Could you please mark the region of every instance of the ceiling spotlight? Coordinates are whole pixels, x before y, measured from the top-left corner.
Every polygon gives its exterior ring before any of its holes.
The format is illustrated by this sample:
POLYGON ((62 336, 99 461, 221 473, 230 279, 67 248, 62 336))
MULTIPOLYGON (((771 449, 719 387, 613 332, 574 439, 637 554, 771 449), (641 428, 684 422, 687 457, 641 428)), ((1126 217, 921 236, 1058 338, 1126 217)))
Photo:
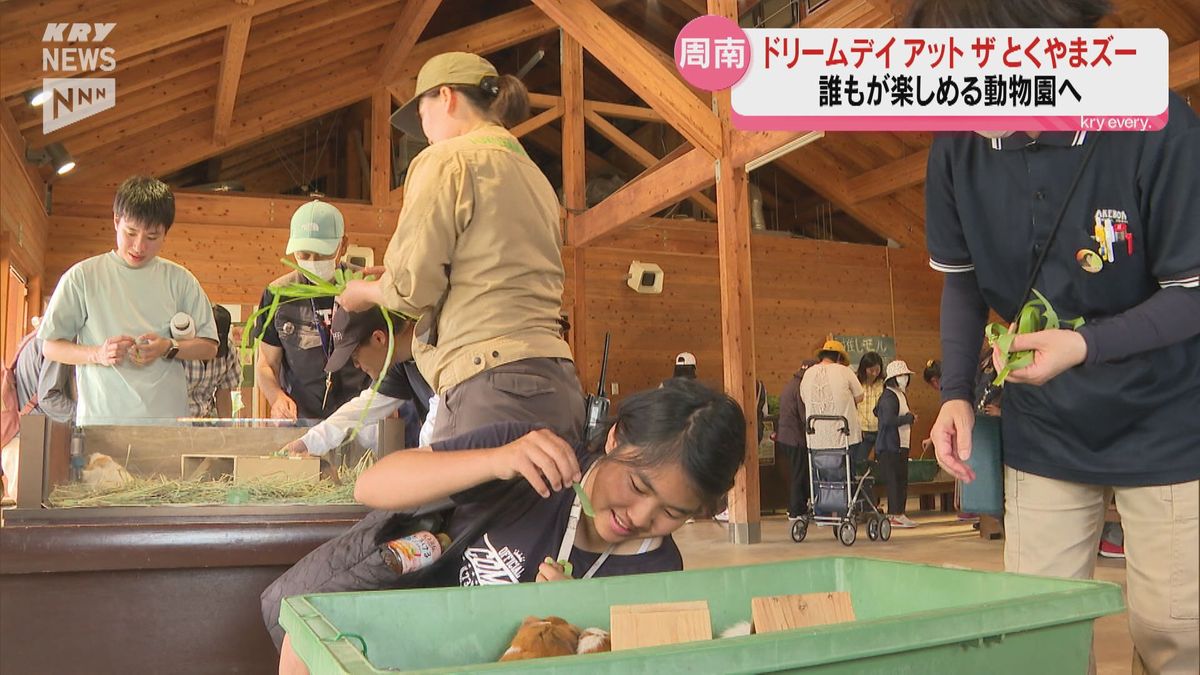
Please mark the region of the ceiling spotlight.
POLYGON ((39 166, 50 164, 58 175, 64 175, 75 168, 76 163, 70 154, 61 143, 55 142, 40 150, 26 149, 26 159, 39 166))
POLYGON ((33 89, 25 92, 24 97, 26 101, 30 106, 37 107, 42 105, 49 100, 51 96, 51 92, 41 89, 33 89))

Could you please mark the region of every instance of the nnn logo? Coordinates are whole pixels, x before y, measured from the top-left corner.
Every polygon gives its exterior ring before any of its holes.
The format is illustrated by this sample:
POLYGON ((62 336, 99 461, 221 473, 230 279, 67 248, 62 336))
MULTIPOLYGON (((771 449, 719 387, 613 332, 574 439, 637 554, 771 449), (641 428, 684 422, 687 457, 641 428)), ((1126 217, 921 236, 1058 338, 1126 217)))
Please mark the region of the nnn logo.
POLYGON ((116 98, 115 78, 60 78, 43 80, 43 89, 52 96, 43 106, 43 134, 49 134, 70 124, 111 108, 115 106, 116 98))
MULTIPOLYGON (((98 70, 112 73, 116 66, 114 47, 80 46, 86 43, 102 43, 115 27, 115 23, 49 23, 43 33, 42 66, 45 74, 91 73, 98 70)), ((48 134, 75 122, 114 107, 116 102, 115 78, 61 77, 43 79, 43 91, 51 96, 43 106, 43 133, 48 134)))

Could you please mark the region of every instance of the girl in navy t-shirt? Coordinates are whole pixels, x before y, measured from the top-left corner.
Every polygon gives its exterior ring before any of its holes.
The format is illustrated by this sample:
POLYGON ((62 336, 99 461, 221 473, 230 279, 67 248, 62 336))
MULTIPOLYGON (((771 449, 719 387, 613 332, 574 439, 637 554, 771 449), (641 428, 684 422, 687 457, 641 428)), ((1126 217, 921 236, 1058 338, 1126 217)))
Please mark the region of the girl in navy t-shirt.
MULTIPOLYGON (((735 400, 692 380, 674 380, 660 388, 637 393, 621 403, 607 430, 588 448, 573 448, 553 432, 520 422, 491 425, 422 449, 391 453, 358 477, 354 497, 366 506, 389 511, 409 511, 450 500, 457 506, 447 529, 454 540, 481 517, 489 517, 488 526, 469 543, 458 561, 445 561, 436 584, 452 586, 547 581, 681 570, 682 558, 670 535, 691 518, 715 514, 744 459, 746 421, 735 400), (579 481, 594 510, 594 517, 587 517, 571 485, 579 481), (504 513, 490 513, 498 505, 503 505, 504 513), (571 562, 570 575, 560 561, 571 562)), ((280 672, 303 672, 303 666, 283 638, 280 672)))

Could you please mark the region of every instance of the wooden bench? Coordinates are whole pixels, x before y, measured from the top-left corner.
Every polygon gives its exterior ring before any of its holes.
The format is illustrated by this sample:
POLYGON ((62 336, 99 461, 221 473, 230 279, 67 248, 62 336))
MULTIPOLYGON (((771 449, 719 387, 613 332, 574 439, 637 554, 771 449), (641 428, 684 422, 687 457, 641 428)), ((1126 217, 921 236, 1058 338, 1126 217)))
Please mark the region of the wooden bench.
MULTIPOLYGON (((919 511, 930 511, 939 510, 937 500, 941 497, 940 512, 955 512, 954 495, 955 485, 954 481, 934 481, 908 484, 908 495, 911 497, 915 496, 919 498, 919 511)), ((875 490, 876 499, 878 504, 886 495, 886 486, 876 485, 875 490)))

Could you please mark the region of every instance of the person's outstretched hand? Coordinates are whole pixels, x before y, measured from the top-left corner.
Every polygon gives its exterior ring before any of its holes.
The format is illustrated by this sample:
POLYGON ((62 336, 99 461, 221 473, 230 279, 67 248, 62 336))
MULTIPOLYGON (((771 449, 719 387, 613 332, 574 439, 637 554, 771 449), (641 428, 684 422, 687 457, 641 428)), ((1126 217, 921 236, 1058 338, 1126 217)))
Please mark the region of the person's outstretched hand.
POLYGON ((930 433, 939 465, 956 478, 965 482, 972 482, 976 473, 965 463, 971 454, 971 445, 974 420, 974 412, 970 403, 964 400, 951 400, 943 404, 930 433))

